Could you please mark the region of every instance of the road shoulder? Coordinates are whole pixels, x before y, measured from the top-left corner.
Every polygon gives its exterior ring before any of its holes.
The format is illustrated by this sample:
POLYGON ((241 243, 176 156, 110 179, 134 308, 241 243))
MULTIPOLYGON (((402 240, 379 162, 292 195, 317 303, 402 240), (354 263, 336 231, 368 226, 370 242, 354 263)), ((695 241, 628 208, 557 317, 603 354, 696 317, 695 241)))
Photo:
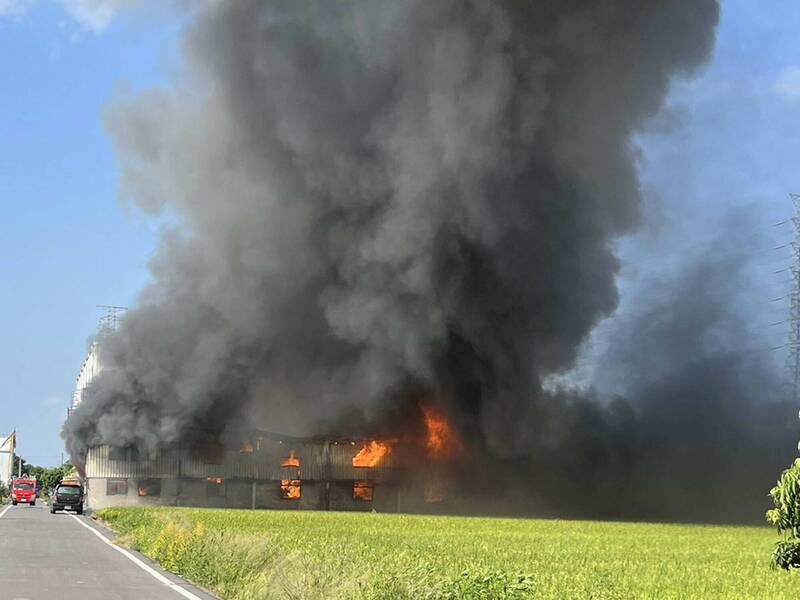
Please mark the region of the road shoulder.
POLYGON ((188 600, 219 600, 217 597, 182 578, 178 575, 164 570, 160 565, 148 557, 133 549, 117 543, 117 534, 98 519, 86 515, 82 516, 72 514, 68 516, 76 520, 79 524, 93 531, 95 535, 102 538, 111 546, 155 579, 172 588, 176 593, 176 598, 182 596, 188 600))

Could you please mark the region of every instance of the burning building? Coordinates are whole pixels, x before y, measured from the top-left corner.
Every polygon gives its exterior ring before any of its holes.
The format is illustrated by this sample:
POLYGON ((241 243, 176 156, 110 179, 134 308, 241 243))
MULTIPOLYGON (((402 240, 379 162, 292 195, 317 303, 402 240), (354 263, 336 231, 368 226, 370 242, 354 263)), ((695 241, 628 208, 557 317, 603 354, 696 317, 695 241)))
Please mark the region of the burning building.
POLYGON ((446 501, 449 497, 451 468, 467 456, 465 444, 442 410, 423 406, 417 413, 420 418, 415 428, 404 422, 397 437, 352 439, 330 436, 296 437, 255 430, 235 442, 222 443, 201 430, 187 434, 182 442, 160 445, 147 453, 134 446, 99 445, 88 449, 83 469, 88 505, 93 508, 145 504, 181 506, 279 509, 413 511, 446 501))
POLYGON ((144 503, 149 504, 243 508, 270 508, 336 510, 365 510, 396 511, 399 504, 400 469, 395 455, 388 453, 364 466, 356 458, 373 443, 319 438, 295 438, 260 432, 240 445, 232 446, 206 441, 160 447, 151 455, 143 455, 134 447, 99 446, 88 450, 85 475, 89 505, 94 508, 144 503))
POLYGON ((580 387, 549 385, 572 370, 595 329, 618 309, 619 240, 635 232, 645 209, 636 138, 660 112, 674 79, 694 75, 710 55, 720 9, 717 0, 522 2, 379 0, 363 3, 323 0, 284 3, 244 1, 197 3, 185 28, 180 76, 153 90, 121 98, 105 114, 119 161, 122 194, 134 207, 169 223, 150 263, 152 280, 118 328, 102 340, 102 368, 64 426, 63 437, 74 462, 85 462, 92 504, 146 502, 328 508, 390 505, 402 509, 420 486, 431 506, 446 503, 450 479, 472 486, 474 472, 452 468, 466 443, 495 479, 486 496, 519 486, 520 505, 529 510, 534 492, 562 511, 589 514, 602 507, 615 516, 633 504, 640 514, 668 505, 684 515, 707 503, 708 491, 737 510, 742 488, 733 488, 744 469, 727 455, 732 446, 760 451, 769 436, 754 428, 771 372, 731 354, 742 317, 731 310, 722 281, 734 282, 729 265, 675 287, 675 299, 660 292, 628 330, 617 320, 613 335, 627 352, 608 366, 608 377, 626 383, 608 397, 580 387), (432 413, 427 444, 409 443, 383 421, 413 409, 416 393, 436 399, 454 421, 448 428, 432 413), (213 458, 195 446, 190 431, 236 438, 243 425, 285 434, 217 450, 213 458), (356 441, 398 438, 390 450, 356 441))
POLYGON ((382 512, 415 509, 422 501, 430 501, 430 494, 409 474, 416 454, 408 444, 394 440, 350 440, 319 437, 299 438, 258 431, 241 444, 227 445, 206 440, 160 447, 150 454, 143 454, 134 447, 96 446, 88 451, 84 469, 88 503, 93 508, 145 504, 242 508, 336 510, 376 510, 382 512))

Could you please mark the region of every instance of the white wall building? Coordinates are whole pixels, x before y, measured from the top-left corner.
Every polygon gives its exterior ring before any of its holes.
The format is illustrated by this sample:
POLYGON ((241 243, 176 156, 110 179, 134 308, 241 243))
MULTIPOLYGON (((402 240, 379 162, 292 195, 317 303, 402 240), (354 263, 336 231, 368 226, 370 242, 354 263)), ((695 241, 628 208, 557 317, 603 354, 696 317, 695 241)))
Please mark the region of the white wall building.
POLYGON ((85 394, 91 383, 102 371, 102 367, 100 359, 98 342, 94 342, 90 348, 89 352, 80 369, 77 379, 71 402, 70 411, 75 410, 85 398, 85 394))
POLYGON ((98 308, 105 309, 105 315, 100 319, 97 339, 91 345, 77 377, 68 414, 75 410, 86 398, 87 392, 92 383, 103 371, 100 349, 103 337, 116 331, 120 322, 121 315, 128 309, 124 307, 107 305, 98 305, 98 308))
POLYGON ((16 432, 12 432, 9 436, 0 435, 0 483, 10 484, 13 473, 13 462, 16 446, 16 432))

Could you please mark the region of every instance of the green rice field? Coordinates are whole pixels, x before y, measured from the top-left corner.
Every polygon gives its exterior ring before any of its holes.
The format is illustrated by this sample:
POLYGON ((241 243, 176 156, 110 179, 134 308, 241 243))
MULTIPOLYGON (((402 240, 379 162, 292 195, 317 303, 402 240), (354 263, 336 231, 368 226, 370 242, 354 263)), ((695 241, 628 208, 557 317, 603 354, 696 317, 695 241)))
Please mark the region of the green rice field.
POLYGON ((777 533, 765 527, 745 527, 399 515, 395 514, 154 508, 119 508, 99 511, 98 516, 120 534, 120 543, 136 548, 168 569, 182 575, 227 600, 279 598, 296 599, 459 599, 526 598, 627 599, 743 598, 764 600, 800 598, 800 574, 772 570, 768 564, 777 533))

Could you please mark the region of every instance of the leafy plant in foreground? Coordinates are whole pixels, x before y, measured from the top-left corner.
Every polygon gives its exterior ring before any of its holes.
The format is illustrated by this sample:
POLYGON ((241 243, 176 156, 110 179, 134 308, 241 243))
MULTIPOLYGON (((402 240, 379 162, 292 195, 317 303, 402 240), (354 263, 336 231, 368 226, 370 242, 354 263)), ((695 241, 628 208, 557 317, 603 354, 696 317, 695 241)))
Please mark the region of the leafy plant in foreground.
POLYGON ((769 493, 775 507, 766 513, 767 521, 778 529, 784 539, 776 543, 772 558, 773 566, 785 569, 800 568, 800 457, 794 461, 792 466, 784 471, 776 485, 769 493))

